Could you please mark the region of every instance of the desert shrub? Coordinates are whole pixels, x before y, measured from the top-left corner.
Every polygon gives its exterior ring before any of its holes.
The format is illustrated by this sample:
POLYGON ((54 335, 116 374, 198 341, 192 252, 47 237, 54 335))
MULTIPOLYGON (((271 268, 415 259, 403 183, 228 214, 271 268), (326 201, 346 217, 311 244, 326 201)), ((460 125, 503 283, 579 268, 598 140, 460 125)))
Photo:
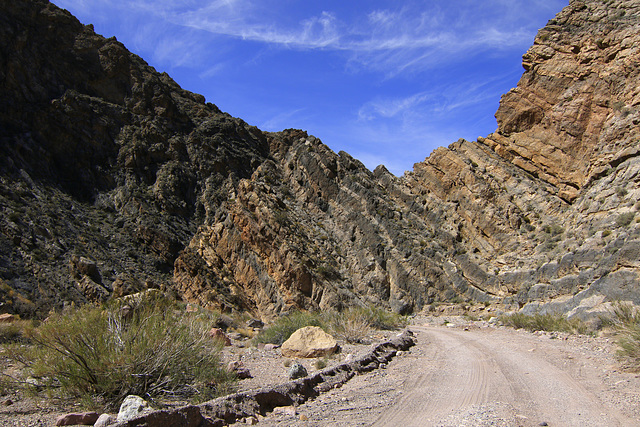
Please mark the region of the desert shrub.
POLYGON ((232 389, 233 375, 220 366, 220 345, 212 341, 206 334, 209 324, 196 315, 182 312, 163 298, 149 298, 142 301, 134 308, 113 305, 105 309, 88 305, 52 316, 39 327, 33 330, 30 336, 35 345, 23 356, 33 377, 49 390, 59 389, 65 395, 78 397, 114 409, 127 394, 154 397, 164 395, 186 397, 201 402, 232 389))
POLYGON ((371 329, 392 330, 406 326, 408 320, 403 316, 389 312, 381 308, 369 307, 353 307, 340 312, 308 312, 304 311, 294 312, 280 318, 263 330, 254 338, 254 343, 271 343, 280 345, 290 337, 296 330, 306 326, 319 326, 337 337, 349 342, 359 342, 370 333, 371 329))
POLYGON ((553 223, 554 224, 548 224, 543 227, 543 231, 548 234, 552 236, 556 236, 560 235, 564 233, 564 228, 557 224, 553 223))
POLYGON ((500 317, 501 322, 505 325, 518 329, 524 329, 530 331, 552 331, 574 333, 584 334, 589 332, 589 329, 585 323, 578 319, 568 319, 560 314, 550 314, 552 313, 542 314, 538 313, 530 315, 519 313, 508 314, 500 317))
POLYGON ((329 357, 325 357, 317 359, 313 364, 314 367, 319 370, 323 369, 328 366, 331 356, 327 356, 329 357))
POLYGON ((636 308, 631 304, 617 301, 612 304, 612 311, 610 315, 602 319, 605 324, 615 327, 619 331, 618 340, 618 344, 620 348, 618 352, 619 357, 624 360, 633 370, 640 371, 640 314, 636 308))
POLYGON ((635 212, 629 212, 621 214, 616 218, 616 225, 619 227, 624 227, 629 225, 633 220, 635 216, 635 212))
POLYGON ((362 311, 365 316, 368 320, 371 327, 375 329, 384 330, 393 330, 405 327, 408 322, 408 318, 399 314, 382 309, 378 307, 366 307, 368 308, 356 309, 362 311))
POLYGON ((377 307, 353 307, 338 313, 326 313, 325 317, 329 323, 328 328, 334 335, 350 343, 356 343, 360 342, 370 334, 373 329, 380 330, 394 330, 406 326, 407 322, 406 317, 400 315, 377 307))
POLYGON ((360 343, 371 333, 371 324, 364 310, 356 308, 350 308, 340 313, 337 312, 325 314, 325 318, 328 324, 328 328, 331 334, 349 343, 360 343))
POLYGON ((18 320, 11 323, 0 323, 0 344, 13 343, 27 343, 29 340, 25 334, 25 331, 31 328, 33 322, 29 320, 18 320))
POLYGON ((619 187, 616 189, 616 193, 620 198, 625 197, 628 193, 627 189, 623 187, 619 187))
POLYGON ((295 311, 279 318, 266 328, 261 331, 253 340, 257 343, 270 343, 280 345, 285 341, 297 330, 306 326, 322 326, 321 314, 312 312, 302 311, 295 311))

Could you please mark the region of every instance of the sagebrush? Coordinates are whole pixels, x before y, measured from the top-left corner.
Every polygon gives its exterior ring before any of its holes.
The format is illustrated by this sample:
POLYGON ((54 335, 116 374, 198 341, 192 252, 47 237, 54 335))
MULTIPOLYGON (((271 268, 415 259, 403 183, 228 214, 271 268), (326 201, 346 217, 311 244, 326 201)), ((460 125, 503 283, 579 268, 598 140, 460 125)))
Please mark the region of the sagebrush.
POLYGON ((253 340, 257 343, 271 343, 280 345, 285 341, 297 330, 306 326, 318 326, 337 337, 351 343, 362 342, 374 329, 383 330, 392 330, 406 326, 407 322, 406 317, 374 307, 353 307, 340 312, 331 311, 327 312, 315 312, 297 311, 279 318, 266 328, 253 340))
POLYGON ((499 318, 504 325, 519 329, 523 329, 534 332, 537 331, 561 332, 585 334, 590 332, 589 327, 582 321, 576 318, 568 319, 562 315, 549 313, 542 314, 538 313, 531 315, 519 313, 504 315, 499 318))
POLYGON ((632 370, 640 371, 640 313, 636 307, 632 303, 616 301, 612 305, 611 314, 603 319, 604 323, 617 329, 619 333, 618 338, 619 349, 618 354, 632 370))
POLYGON ((29 335, 34 345, 21 356, 32 375, 43 388, 61 391, 65 395, 84 398, 111 408, 116 407, 125 396, 131 394, 152 398, 162 395, 188 397, 196 401, 202 401, 230 391, 233 385, 234 376, 220 366, 220 344, 211 340, 206 333, 211 326, 207 319, 176 309, 174 304, 162 298, 148 298, 139 302, 135 308, 114 305, 104 308, 87 305, 80 308, 53 315, 39 327, 32 330, 29 335))

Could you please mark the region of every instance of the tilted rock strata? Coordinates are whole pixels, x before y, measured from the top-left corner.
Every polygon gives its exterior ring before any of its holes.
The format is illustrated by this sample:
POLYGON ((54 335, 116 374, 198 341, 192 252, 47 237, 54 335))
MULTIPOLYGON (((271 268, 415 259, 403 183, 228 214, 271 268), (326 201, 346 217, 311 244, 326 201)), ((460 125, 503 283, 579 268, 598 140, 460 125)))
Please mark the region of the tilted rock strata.
POLYGON ((372 172, 345 152, 335 153, 319 140, 298 129, 268 134, 224 113, 201 96, 181 89, 168 75, 158 73, 114 38, 103 38, 54 5, 41 1, 0 2, 0 208, 0 300, 4 311, 40 316, 69 302, 99 301, 156 286, 205 307, 225 310, 247 310, 264 320, 293 308, 338 309, 351 305, 375 304, 405 313, 439 301, 492 301, 531 308, 548 301, 561 310, 586 311, 593 302, 620 298, 638 301, 638 167, 640 1, 573 1, 541 30, 523 60, 525 71, 518 87, 504 96, 497 114, 498 131, 476 141, 461 140, 437 151, 399 179, 381 167, 372 172))
MULTIPOLYGON (((447 148, 441 148, 406 177, 413 192, 436 200, 435 207, 445 203, 449 208, 445 216, 451 228, 457 227, 466 253, 453 263, 468 281, 501 298, 509 297, 520 304, 578 294, 593 285, 603 288, 607 299, 625 298, 638 302, 638 229, 636 223, 639 178, 638 173, 640 81, 639 77, 640 1, 573 1, 538 33, 533 46, 523 57, 524 74, 517 87, 504 96, 497 114, 498 132, 474 142, 460 141, 447 148)), ((567 304, 559 304, 564 312, 580 302, 572 300, 567 304)))

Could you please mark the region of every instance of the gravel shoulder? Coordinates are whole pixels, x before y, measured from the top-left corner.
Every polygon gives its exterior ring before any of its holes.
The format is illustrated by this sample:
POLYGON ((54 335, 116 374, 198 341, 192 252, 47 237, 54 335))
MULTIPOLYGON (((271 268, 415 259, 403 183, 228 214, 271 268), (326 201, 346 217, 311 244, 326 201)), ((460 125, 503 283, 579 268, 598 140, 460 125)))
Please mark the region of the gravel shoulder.
POLYGON ((417 345, 408 352, 395 359, 384 369, 356 377, 344 385, 290 411, 276 412, 260 419, 260 426, 330 426, 334 425, 361 426, 534 426, 540 425, 621 426, 640 425, 640 380, 639 375, 621 370, 615 356, 615 342, 605 337, 572 336, 554 333, 533 333, 491 326, 484 322, 470 322, 460 321, 443 326, 443 318, 429 319, 417 319, 411 329, 416 334, 417 345))

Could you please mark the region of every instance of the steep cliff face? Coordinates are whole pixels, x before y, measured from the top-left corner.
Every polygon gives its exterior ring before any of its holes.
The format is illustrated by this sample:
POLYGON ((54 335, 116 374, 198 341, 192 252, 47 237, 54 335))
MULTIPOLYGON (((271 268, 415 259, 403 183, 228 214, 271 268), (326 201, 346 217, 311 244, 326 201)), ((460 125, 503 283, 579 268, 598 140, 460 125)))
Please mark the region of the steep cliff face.
POLYGON ((68 13, 45 1, 4 1, 0 3, 0 163, 0 203, 3 211, 0 221, 0 297, 4 309, 41 315, 64 302, 84 302, 109 295, 116 287, 118 293, 171 282, 174 261, 182 248, 189 242, 199 224, 216 213, 205 210, 227 198, 224 183, 248 177, 270 152, 263 132, 223 113, 201 96, 182 90, 167 74, 159 74, 113 38, 107 39, 95 34, 90 26, 84 26, 68 13), (84 275, 77 261, 83 257, 92 262, 101 274, 84 275))
POLYGON ((493 301, 516 307, 586 311, 603 299, 629 299, 639 302, 638 168, 640 1, 574 1, 543 29, 523 59, 525 72, 517 88, 502 97, 496 133, 472 142, 462 140, 436 151, 401 179, 379 167, 373 173, 346 153, 334 153, 318 139, 298 129, 268 134, 224 113, 201 96, 182 90, 168 75, 158 73, 114 39, 105 39, 47 1, 0 1, 0 259, 0 310, 40 315, 67 302, 99 301, 154 285, 210 308, 250 311, 265 318, 295 307, 330 309, 355 304, 377 304, 405 313, 437 301, 493 301))
POLYGON ((472 271, 467 272, 466 261, 456 263, 464 277, 488 293, 523 305, 532 301, 531 310, 545 300, 547 307, 582 310, 606 298, 638 300, 638 228, 637 224, 640 138, 638 44, 640 37, 640 1, 573 1, 538 33, 533 46, 523 57, 524 73, 517 87, 504 96, 496 116, 499 124, 497 132, 475 142, 460 141, 437 151, 423 163, 418 164, 406 181, 416 194, 426 194, 439 204, 444 201, 449 207, 445 216, 450 224, 458 227, 472 271))

